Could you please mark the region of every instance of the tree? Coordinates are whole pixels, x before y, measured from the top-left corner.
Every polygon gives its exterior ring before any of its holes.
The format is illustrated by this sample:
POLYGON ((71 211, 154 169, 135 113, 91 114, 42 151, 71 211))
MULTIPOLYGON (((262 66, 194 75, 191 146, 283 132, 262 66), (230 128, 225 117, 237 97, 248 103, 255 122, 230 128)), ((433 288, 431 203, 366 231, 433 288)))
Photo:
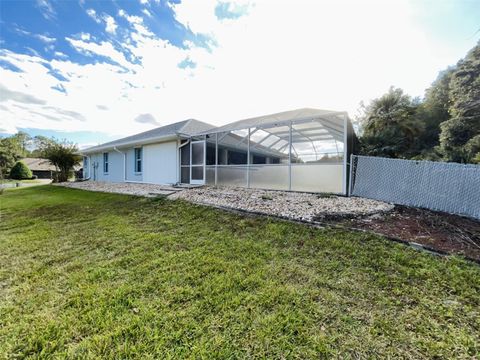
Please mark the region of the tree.
POLYGON ((14 135, 9 137, 4 138, 0 138, 0 178, 4 178, 17 161, 24 155, 22 148, 22 144, 20 143, 18 138, 14 135))
POLYGON ((42 150, 42 156, 50 161, 59 171, 57 179, 60 182, 64 182, 68 180, 70 174, 73 170, 74 166, 78 165, 82 157, 77 154, 78 150, 75 144, 70 143, 66 141, 60 142, 53 141, 45 144, 42 150))
POLYGON ((360 140, 361 144, 362 152, 368 155, 403 158, 411 156, 416 136, 420 133, 422 128, 421 124, 416 117, 416 112, 419 105, 419 99, 413 99, 404 93, 402 89, 391 87, 388 92, 379 98, 373 100, 368 106, 364 107, 363 112, 359 118, 363 128, 363 133, 360 140))
POLYGON ((43 150, 45 149, 47 145, 55 143, 56 141, 55 139, 46 137, 41 135, 36 135, 32 140, 32 149, 29 155, 31 157, 41 158, 43 150))
POLYGON ((426 91, 424 99, 417 111, 417 117, 423 124, 423 130, 418 138, 417 147, 419 153, 430 153, 434 152, 434 147, 439 145, 439 138, 441 129, 439 125, 450 118, 449 108, 450 106, 450 82, 456 67, 449 67, 447 70, 440 72, 437 78, 426 91))
POLYGON ((32 177, 32 173, 31 171, 25 163, 21 161, 17 161, 10 171, 10 178, 20 180, 25 179, 31 179, 32 177))
POLYGON ((480 163, 480 135, 476 135, 476 136, 470 139, 465 146, 466 157, 473 163, 480 163))
POLYGON ((446 161, 465 162, 471 162, 476 155, 466 148, 467 143, 480 134, 480 46, 478 43, 467 55, 464 59, 459 62, 455 71, 452 75, 450 82, 450 89, 449 98, 450 104, 449 111, 451 118, 441 124, 440 145, 440 149, 446 161))

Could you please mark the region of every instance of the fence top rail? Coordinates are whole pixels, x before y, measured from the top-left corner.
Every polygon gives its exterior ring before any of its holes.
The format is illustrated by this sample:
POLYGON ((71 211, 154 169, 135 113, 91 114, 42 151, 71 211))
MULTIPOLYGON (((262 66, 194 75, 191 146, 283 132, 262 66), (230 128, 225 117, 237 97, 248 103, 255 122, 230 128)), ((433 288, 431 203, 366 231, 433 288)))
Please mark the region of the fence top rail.
POLYGON ((423 163, 434 164, 440 166, 440 165, 451 166, 466 167, 470 167, 476 169, 480 169, 480 164, 475 164, 471 163, 465 164, 464 163, 448 162, 440 161, 422 160, 400 159, 396 158, 377 157, 373 156, 359 155, 352 154, 352 156, 357 158, 372 159, 376 159, 388 161, 405 162, 414 162, 418 164, 423 163))

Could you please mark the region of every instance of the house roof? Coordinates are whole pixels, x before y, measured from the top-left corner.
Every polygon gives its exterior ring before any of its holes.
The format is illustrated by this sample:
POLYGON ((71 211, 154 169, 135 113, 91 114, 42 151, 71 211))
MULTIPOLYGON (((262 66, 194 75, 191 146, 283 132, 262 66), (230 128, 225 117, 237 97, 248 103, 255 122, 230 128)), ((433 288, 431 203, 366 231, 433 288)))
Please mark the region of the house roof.
POLYGON ((51 164, 49 160, 40 158, 23 158, 21 161, 25 163, 29 168, 30 170, 35 171, 56 171, 56 170, 55 166, 51 164))
MULTIPOLYGON (((301 108, 293 110, 277 113, 236 121, 214 129, 214 132, 223 132, 255 127, 262 127, 270 125, 277 125, 291 121, 318 119, 322 119, 326 121, 331 122, 333 126, 338 127, 338 131, 343 131, 343 116, 346 115, 346 112, 306 108, 301 108)), ((203 134, 207 134, 212 132, 207 130, 203 134)))
MULTIPOLYGON (((52 165, 48 159, 38 158, 24 158, 20 160, 25 163, 29 168, 30 170, 35 171, 56 171, 56 169, 54 165, 52 165)), ((74 170, 79 170, 83 165, 81 164, 74 167, 74 170)))
MULTIPOLYGON (((270 135, 287 142, 289 138, 289 131, 284 129, 291 121, 295 121, 295 130, 292 140, 297 141, 337 140, 344 141, 344 132, 345 118, 349 122, 347 112, 305 108, 293 110, 236 121, 219 127, 193 119, 183 121, 157 128, 131 136, 85 149, 80 152, 86 154, 119 148, 177 139, 180 136, 188 137, 196 135, 205 135, 249 128, 262 128, 266 133, 265 138, 270 135), (302 133, 303 129, 300 123, 311 121, 317 123, 312 130, 308 128, 308 136, 302 133)), ((276 145, 283 144, 276 141, 276 145)), ((305 124, 307 129, 310 125, 305 124)), ((264 141, 259 139, 258 143, 264 141)))
POLYGON ((83 153, 93 153, 93 152, 111 149, 115 147, 120 147, 132 145, 137 145, 155 142, 161 140, 165 140, 179 136, 189 136, 214 128, 213 125, 193 119, 190 119, 160 127, 154 129, 130 136, 88 148, 81 151, 83 153))

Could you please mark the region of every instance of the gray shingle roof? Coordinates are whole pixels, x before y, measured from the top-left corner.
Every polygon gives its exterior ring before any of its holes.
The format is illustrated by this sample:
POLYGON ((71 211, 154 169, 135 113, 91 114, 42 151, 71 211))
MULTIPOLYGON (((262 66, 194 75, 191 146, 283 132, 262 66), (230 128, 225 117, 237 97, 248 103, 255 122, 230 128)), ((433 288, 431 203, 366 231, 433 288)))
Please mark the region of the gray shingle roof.
POLYGON ((160 139, 170 136, 183 135, 191 135, 214 128, 214 126, 204 122, 193 119, 190 119, 160 127, 154 129, 130 136, 109 142, 85 149, 81 152, 86 153, 91 153, 97 150, 102 150, 118 146, 131 145, 145 141, 160 139))
MULTIPOLYGON (((29 168, 30 170, 35 171, 56 171, 56 169, 54 165, 47 159, 39 158, 24 158, 20 160, 25 163, 29 168)), ((82 163, 74 167, 74 170, 79 170, 83 165, 82 163)))

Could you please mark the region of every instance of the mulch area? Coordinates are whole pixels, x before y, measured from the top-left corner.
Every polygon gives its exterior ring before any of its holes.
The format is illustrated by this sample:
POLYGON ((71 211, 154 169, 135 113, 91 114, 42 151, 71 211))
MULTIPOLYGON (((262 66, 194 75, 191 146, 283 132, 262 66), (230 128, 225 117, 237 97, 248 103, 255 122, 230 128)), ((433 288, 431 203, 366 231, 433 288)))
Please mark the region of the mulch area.
POLYGON ((480 263, 480 221, 456 215, 422 209, 396 205, 392 211, 386 213, 367 216, 346 218, 338 217, 323 217, 316 220, 338 225, 370 231, 404 241, 416 243, 444 253, 461 255, 474 260, 480 263))

